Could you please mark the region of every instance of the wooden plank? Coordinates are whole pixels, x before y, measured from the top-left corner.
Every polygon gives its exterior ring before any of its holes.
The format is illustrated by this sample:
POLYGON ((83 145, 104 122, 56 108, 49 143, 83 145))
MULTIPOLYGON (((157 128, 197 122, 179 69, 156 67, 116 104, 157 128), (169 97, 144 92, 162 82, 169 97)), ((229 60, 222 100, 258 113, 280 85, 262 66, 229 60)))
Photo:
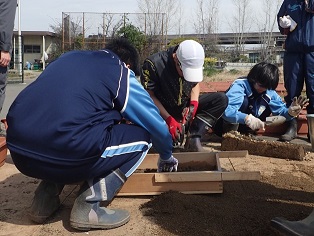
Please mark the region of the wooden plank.
MULTIPOLYGON (((219 187, 216 183, 214 187, 214 182, 212 182, 208 185, 212 185, 210 186, 212 187, 208 186, 208 189, 213 189, 211 190, 205 190, 189 191, 191 190, 183 191, 178 191, 184 194, 214 194, 223 193, 223 190, 222 183, 219 183, 219 187), (216 189, 218 190, 213 190, 216 189)), ((155 192, 149 191, 151 192, 139 192, 141 193, 133 192, 126 192, 128 193, 122 192, 120 192, 116 195, 119 196, 150 196, 159 195, 165 192, 163 192, 157 191, 159 192, 155 192)), ((168 191, 170 191, 169 189, 168 191)), ((172 191, 174 191, 173 189, 172 191)))
POLYGON ((153 195, 161 194, 161 193, 172 190, 173 191, 177 191, 188 194, 195 194, 216 193, 222 193, 223 189, 222 181, 186 182, 176 183, 178 182, 161 183, 155 182, 155 173, 137 173, 130 176, 119 192, 117 196, 153 195))
POLYGON ((221 181, 222 179, 221 172, 209 171, 201 171, 199 172, 183 172, 177 173, 173 172, 165 173, 155 173, 155 182, 157 183, 178 182, 192 182, 217 181, 221 181))
POLYGON ((174 154, 179 161, 179 165, 185 163, 189 170, 190 166, 192 171, 153 173, 145 173, 145 170, 149 170, 156 169, 156 167, 159 156, 158 154, 148 154, 147 156, 137 170, 144 170, 144 173, 135 172, 130 176, 118 194, 118 196, 129 196, 152 195, 156 195, 168 191, 178 191, 187 194, 223 193, 223 180, 227 181, 242 180, 260 180, 260 172, 221 172, 220 158, 245 157, 248 155, 248 151, 229 151, 227 152, 198 152, 176 153, 174 154), (203 162, 216 168, 215 170, 195 171, 192 168, 196 162, 201 162, 203 167, 203 162))
POLYGON ((7 151, 6 138, 4 137, 0 137, 0 167, 4 165, 5 164, 5 160, 7 156, 7 151))
POLYGON ((244 158, 248 156, 248 151, 246 150, 240 150, 238 151, 222 151, 217 153, 219 156, 219 158, 244 158))
POLYGON ((220 163, 219 155, 217 152, 215 156, 216 157, 217 169, 217 171, 222 171, 220 163))
MULTIPOLYGON (((176 153, 172 154, 178 159, 180 166, 180 163, 187 163, 192 161, 199 162, 205 162, 214 167, 218 166, 217 165, 216 152, 185 152, 181 153, 176 153)), ((138 168, 139 169, 157 169, 157 164, 159 156, 159 154, 147 154, 143 161, 138 168)))
POLYGON ((222 172, 222 181, 229 181, 246 180, 260 180, 261 176, 261 173, 258 171, 247 171, 241 172, 235 171, 233 172, 222 172))

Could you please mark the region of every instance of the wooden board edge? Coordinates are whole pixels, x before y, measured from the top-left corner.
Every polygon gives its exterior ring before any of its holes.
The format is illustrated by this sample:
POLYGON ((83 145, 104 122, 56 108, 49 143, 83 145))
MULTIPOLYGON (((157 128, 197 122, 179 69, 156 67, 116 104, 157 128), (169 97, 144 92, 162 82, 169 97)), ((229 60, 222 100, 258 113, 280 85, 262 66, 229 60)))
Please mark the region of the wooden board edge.
MULTIPOLYGON (((118 193, 117 195, 118 197, 129 196, 152 196, 159 195, 163 193, 165 193, 165 191, 161 192, 149 192, 131 193, 118 193)), ((202 191, 180 191, 180 193, 187 194, 212 194, 223 193, 223 189, 222 188, 218 190, 202 191)))
POLYGON ((217 154, 219 157, 220 158, 244 158, 248 156, 248 150, 239 150, 237 151, 222 151, 217 153, 217 154))
POLYGON ((230 181, 247 180, 259 180, 261 179, 261 175, 260 171, 242 171, 244 172, 239 171, 236 171, 232 172, 222 172, 222 181, 230 181))
POLYGON ((172 172, 166 173, 168 172, 159 173, 155 173, 154 179, 156 183, 180 182, 196 182, 221 181, 222 179, 221 172, 215 171, 200 171, 196 172, 172 172))

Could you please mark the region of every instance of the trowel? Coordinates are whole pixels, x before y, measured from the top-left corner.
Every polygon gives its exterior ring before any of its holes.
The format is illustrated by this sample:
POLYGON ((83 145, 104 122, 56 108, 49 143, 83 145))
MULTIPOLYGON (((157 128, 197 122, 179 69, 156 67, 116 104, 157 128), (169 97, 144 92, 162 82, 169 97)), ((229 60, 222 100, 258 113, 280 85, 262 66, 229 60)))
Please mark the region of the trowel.
POLYGON ((283 124, 286 120, 287 119, 283 116, 277 115, 279 116, 274 116, 266 117, 266 121, 264 122, 266 126, 277 126, 283 124))

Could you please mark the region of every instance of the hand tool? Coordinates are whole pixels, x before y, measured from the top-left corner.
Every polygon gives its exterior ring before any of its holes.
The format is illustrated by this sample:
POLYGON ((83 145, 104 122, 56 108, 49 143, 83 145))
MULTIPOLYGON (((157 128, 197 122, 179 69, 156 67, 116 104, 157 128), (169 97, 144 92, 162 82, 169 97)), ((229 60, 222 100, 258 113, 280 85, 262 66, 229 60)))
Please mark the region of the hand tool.
POLYGON ((266 126, 277 126, 283 124, 286 120, 287 119, 283 116, 277 115, 279 116, 274 116, 266 117, 266 121, 264 122, 266 126))

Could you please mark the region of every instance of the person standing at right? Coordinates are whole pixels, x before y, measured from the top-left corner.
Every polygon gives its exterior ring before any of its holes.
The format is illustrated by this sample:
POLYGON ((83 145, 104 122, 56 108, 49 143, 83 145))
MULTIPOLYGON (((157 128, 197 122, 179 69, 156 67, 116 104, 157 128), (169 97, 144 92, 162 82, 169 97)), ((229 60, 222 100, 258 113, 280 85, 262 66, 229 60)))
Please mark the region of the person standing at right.
MULTIPOLYGON (((306 89, 306 94, 309 99, 309 104, 307 107, 307 114, 314 114, 314 0, 284 0, 278 12, 277 17, 280 32, 287 36, 285 43, 284 64, 283 62, 284 76, 284 83, 287 93, 288 94, 284 98, 288 108, 290 106, 294 97, 300 96, 305 81, 306 89)), ((280 137, 280 141, 290 141, 297 136, 297 119, 295 118, 288 122, 288 127, 285 134, 280 137)))

